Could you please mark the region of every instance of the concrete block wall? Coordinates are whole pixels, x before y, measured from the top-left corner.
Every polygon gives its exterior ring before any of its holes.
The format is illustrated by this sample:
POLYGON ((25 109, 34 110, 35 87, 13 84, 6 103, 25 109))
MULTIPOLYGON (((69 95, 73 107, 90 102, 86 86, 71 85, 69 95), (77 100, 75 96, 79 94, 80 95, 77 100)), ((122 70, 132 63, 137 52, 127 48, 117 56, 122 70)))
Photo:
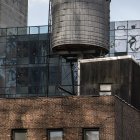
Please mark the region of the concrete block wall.
POLYGON ((9 0, 0 0, 0 28, 13 27, 20 27, 27 26, 28 10, 28 0, 21 0, 23 1, 15 0, 17 1, 9 0))

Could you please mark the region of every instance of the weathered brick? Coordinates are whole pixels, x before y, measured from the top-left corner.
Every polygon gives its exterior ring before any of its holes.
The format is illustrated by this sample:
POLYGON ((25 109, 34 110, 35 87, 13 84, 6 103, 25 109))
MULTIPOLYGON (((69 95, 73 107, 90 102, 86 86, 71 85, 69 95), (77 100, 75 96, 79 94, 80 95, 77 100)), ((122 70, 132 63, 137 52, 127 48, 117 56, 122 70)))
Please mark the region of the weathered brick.
MULTIPOLYGON (((48 98, 47 97, 39 98, 34 98, 12 99, 0 99, 0 140, 10 140, 11 136, 11 130, 16 128, 17 129, 23 128, 27 129, 28 140, 47 140, 47 129, 52 129, 63 128, 64 132, 64 140, 82 140, 83 132, 83 128, 95 128, 100 127, 100 140, 115 140, 116 134, 120 135, 122 134, 118 130, 122 125, 120 122, 120 118, 122 114, 119 115, 123 105, 124 117, 125 121, 126 122, 131 120, 128 115, 132 113, 137 115, 133 117, 133 121, 131 124, 138 123, 140 118, 138 116, 135 109, 126 105, 124 105, 125 103, 121 101, 117 98, 113 96, 91 97, 85 96, 87 97, 79 97, 76 96, 72 97, 48 98), (115 121, 117 117, 119 120, 115 121), (117 121, 118 125, 115 125, 117 121)), ((117 140, 127 140, 125 135, 124 139, 116 139, 117 140)), ((136 128, 132 126, 130 129, 125 128, 129 130, 136 128)), ((136 130, 136 135, 139 136, 136 130)), ((125 127, 128 125, 125 123, 125 127)), ((138 140, 137 138, 132 140, 138 140)))

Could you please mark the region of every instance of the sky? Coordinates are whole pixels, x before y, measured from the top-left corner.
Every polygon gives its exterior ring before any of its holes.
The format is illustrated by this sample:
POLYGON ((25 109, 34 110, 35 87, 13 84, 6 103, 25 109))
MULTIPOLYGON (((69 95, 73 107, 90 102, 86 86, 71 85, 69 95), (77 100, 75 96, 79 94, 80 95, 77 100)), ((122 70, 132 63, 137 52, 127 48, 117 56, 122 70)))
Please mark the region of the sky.
MULTIPOLYGON (((111 8, 110 13, 110 20, 112 21, 116 21, 133 20, 140 20, 140 0, 111 0, 111 3, 110 8, 111 8)), ((28 18, 28 24, 29 26, 42 25, 47 25, 48 23, 48 16, 49 0, 27 0, 29 1, 28 18)))

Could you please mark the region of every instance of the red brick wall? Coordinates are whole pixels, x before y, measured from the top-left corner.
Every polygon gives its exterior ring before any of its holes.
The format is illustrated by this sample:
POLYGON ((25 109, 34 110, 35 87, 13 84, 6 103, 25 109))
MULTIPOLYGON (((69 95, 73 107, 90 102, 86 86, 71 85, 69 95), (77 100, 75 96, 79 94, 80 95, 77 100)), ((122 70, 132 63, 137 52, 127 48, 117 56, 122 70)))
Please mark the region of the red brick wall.
POLYGON ((34 98, 28 99, 30 98, 24 99, 0 99, 0 140, 11 140, 11 130, 15 128, 23 128, 27 129, 28 140, 47 140, 47 134, 45 130, 55 128, 63 128, 64 132, 64 140, 82 140, 83 133, 82 132, 83 128, 89 128, 100 127, 100 140, 115 140, 114 135, 114 118, 115 120, 114 113, 114 97, 110 96, 105 97, 72 97, 50 98, 34 98))

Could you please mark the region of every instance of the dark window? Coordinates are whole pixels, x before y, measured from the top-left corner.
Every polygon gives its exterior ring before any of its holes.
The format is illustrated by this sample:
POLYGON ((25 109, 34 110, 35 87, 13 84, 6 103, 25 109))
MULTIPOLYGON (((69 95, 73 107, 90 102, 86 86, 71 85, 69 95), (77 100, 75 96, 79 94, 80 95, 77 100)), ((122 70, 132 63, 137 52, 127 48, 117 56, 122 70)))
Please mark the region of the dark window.
POLYGON ((28 68, 24 67, 22 68, 17 68, 17 75, 16 73, 17 77, 17 84, 21 86, 28 86, 28 68))
POLYGON ((84 129, 84 140, 99 140, 99 129, 84 129))
POLYGON ((23 129, 16 129, 12 130, 12 140, 27 140, 27 130, 23 129))
POLYGON ((29 53, 29 42, 27 41, 20 41, 18 42, 17 43, 17 57, 19 58, 23 58, 28 57, 29 53))
POLYGON ((63 131, 61 130, 48 130, 48 134, 49 140, 63 140, 63 131))
POLYGON ((56 85, 59 81, 58 80, 60 73, 58 73, 58 71, 59 67, 57 66, 50 66, 49 69, 49 76, 50 74, 49 79, 49 85, 56 85))

